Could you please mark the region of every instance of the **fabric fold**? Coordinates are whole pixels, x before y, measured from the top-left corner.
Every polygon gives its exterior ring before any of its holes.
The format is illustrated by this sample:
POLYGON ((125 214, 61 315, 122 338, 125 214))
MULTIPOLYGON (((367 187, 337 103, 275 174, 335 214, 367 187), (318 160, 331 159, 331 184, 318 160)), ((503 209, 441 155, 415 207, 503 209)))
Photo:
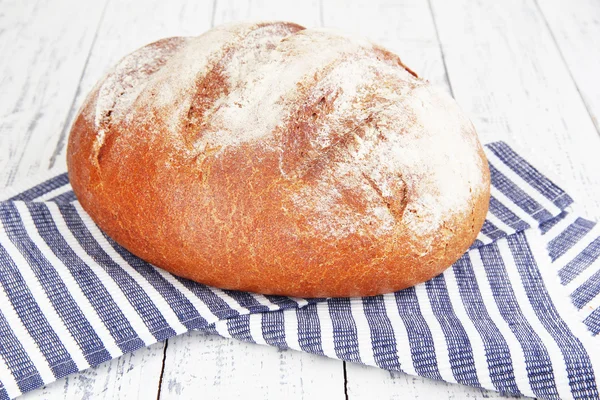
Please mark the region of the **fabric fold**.
POLYGON ((600 311, 600 227, 571 210, 572 198, 501 141, 486 146, 492 180, 492 195, 489 214, 476 242, 451 268, 428 282, 395 293, 363 298, 304 299, 222 290, 176 277, 137 258, 104 234, 77 203, 65 173, 54 173, 0 193, 0 398, 13 398, 64 376, 193 329, 265 345, 286 348, 501 392, 548 398, 598 398, 600 311))

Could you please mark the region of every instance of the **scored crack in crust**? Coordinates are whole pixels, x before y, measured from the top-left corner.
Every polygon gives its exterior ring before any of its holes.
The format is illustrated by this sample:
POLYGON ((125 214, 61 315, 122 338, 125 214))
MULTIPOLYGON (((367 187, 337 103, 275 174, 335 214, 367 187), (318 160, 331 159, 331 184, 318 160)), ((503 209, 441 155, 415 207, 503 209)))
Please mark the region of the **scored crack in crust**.
POLYGON ((69 175, 75 192, 84 209, 107 234, 135 254, 178 275, 223 288, 308 297, 370 295, 399 290, 438 275, 468 249, 483 224, 489 200, 489 170, 473 126, 450 97, 421 79, 393 54, 370 42, 319 29, 306 29, 293 23, 224 24, 198 37, 162 39, 123 58, 90 93, 73 126, 68 147, 69 175))

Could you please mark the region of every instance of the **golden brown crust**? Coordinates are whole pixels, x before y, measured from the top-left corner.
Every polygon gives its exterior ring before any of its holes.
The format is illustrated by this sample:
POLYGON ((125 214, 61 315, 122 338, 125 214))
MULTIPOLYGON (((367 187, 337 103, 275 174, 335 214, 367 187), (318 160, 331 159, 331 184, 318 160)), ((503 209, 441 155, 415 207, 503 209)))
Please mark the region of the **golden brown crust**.
POLYGON ((71 183, 83 208, 107 234, 136 255, 179 276, 223 288, 306 297, 374 295, 406 288, 436 276, 458 259, 474 241, 484 221, 489 201, 489 170, 473 127, 453 104, 406 68, 395 55, 374 46, 325 32, 306 30, 292 23, 225 26, 198 38, 169 38, 148 46, 125 58, 89 95, 71 130, 67 158, 71 183), (213 46, 204 56, 191 59, 191 51, 213 46), (330 43, 333 50, 323 49, 323 43, 330 43), (243 121, 227 120, 233 114, 243 121), (269 78, 278 84, 269 87, 269 78), (304 59, 307 66, 296 65, 304 59))

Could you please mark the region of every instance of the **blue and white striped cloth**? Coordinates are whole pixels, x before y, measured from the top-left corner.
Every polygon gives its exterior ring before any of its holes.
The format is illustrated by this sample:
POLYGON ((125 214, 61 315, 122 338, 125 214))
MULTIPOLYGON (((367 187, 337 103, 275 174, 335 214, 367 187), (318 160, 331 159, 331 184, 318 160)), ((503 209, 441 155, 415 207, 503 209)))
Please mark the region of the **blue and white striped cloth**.
POLYGON ((600 366, 600 226, 572 212, 571 198, 503 143, 499 142, 485 146, 492 172, 492 197, 487 221, 473 246, 454 266, 436 278, 412 288, 380 296, 360 298, 301 299, 222 290, 181 279, 156 268, 127 252, 103 233, 80 207, 64 173, 4 192, 0 200, 0 399, 13 398, 67 375, 193 329, 252 342, 293 349, 364 364, 509 393, 548 398, 599 398, 600 366))

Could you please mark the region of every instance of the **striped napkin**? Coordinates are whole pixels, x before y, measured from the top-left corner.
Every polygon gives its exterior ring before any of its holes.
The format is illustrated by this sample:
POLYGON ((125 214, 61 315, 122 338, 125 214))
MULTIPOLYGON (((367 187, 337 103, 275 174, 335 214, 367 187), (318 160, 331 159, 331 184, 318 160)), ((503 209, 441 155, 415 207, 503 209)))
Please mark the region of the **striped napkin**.
POLYGON ((222 290, 178 278, 135 257, 105 235, 79 206, 64 172, 4 192, 0 202, 0 399, 10 399, 67 375, 193 329, 280 348, 287 348, 507 393, 549 398, 599 398, 600 362, 600 226, 574 213, 571 198, 502 142, 486 145, 492 175, 492 195, 488 217, 474 245, 453 267, 432 280, 412 288, 375 297, 355 298, 304 299, 222 290))

